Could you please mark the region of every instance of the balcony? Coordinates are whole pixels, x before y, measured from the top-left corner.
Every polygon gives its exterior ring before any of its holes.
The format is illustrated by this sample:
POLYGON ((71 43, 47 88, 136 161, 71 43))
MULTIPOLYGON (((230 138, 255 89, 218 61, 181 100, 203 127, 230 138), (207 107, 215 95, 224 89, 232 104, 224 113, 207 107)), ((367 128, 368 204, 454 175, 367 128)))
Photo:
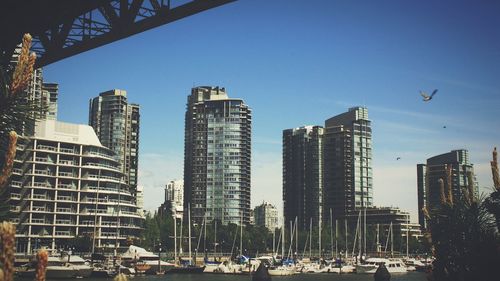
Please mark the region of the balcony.
POLYGON ((75 165, 75 162, 71 160, 59 160, 59 164, 62 165, 75 165))
POLYGON ((76 199, 71 196, 57 196, 57 200, 60 201, 73 201, 71 202, 76 201, 74 200, 76 199))
POLYGON ((58 176, 63 177, 70 177, 74 178, 78 176, 71 172, 60 172, 59 171, 58 176))
POLYGON ((33 219, 35 218, 31 219, 31 223, 34 224, 43 224, 47 223, 45 221, 45 219, 33 219))
POLYGON ((56 212, 61 213, 75 213, 75 210, 71 208, 64 208, 60 207, 56 209, 56 212))
POLYGON ((53 173, 49 170, 36 170, 35 169, 34 174, 39 175, 44 175, 53 176, 53 173))
POLYGON ((52 159, 51 159, 47 157, 36 157, 35 160, 37 162, 52 163, 53 163, 52 159))
POLYGON ((22 174, 23 173, 22 169, 17 168, 13 168, 12 171, 12 173, 17 174, 22 174))
POLYGON ((63 189, 76 190, 76 186, 71 184, 63 184, 59 183, 57 186, 58 189, 63 189))
POLYGON ((11 193, 10 195, 10 199, 21 199, 21 194, 11 193))
POLYGON ((53 188, 53 186, 46 182, 35 182, 31 185, 34 187, 49 188, 53 188))
POLYGON ((57 148, 55 147, 43 145, 38 145, 37 148, 37 150, 43 150, 56 152, 57 150, 57 148))
POLYGON ((62 147, 58 150, 63 153, 76 154, 77 152, 76 153, 75 149, 62 148, 62 147))
POLYGON ((22 183, 23 182, 17 181, 11 181, 11 186, 14 187, 21 187, 22 183))
POLYGON ((72 236, 71 232, 69 231, 56 231, 55 234, 55 236, 72 236))
POLYGON ((54 222, 57 224, 66 225, 72 225, 75 223, 70 220, 58 219, 54 222))
POLYGON ((33 194, 32 197, 32 199, 37 199, 46 200, 48 199, 47 195, 43 194, 33 194))

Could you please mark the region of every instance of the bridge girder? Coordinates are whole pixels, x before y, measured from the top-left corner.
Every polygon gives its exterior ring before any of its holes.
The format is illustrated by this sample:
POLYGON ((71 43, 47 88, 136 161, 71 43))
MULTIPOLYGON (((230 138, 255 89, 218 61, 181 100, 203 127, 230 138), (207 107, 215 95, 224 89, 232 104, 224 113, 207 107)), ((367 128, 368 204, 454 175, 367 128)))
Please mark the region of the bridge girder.
POLYGON ((236 0, 104 0, 52 0, 12 1, 8 0, 0 4, 0 17, 4 16, 0 21, 0 52, 2 64, 8 63, 16 46, 21 40, 23 33, 30 33, 33 37, 32 50, 36 52, 38 57, 36 66, 41 67, 63 59, 165 24, 232 2, 236 0))

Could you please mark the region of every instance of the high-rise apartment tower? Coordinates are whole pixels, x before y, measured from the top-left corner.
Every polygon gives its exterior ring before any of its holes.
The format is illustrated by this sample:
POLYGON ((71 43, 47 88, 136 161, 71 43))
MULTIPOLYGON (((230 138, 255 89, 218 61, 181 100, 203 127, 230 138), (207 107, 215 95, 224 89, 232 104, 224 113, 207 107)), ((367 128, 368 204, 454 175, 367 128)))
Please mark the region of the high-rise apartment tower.
POLYGON ((283 130, 283 190, 284 212, 285 222, 295 221, 296 217, 299 229, 309 229, 310 222, 316 225, 322 220, 323 192, 323 135, 324 129, 320 126, 306 126, 298 128, 283 130))
POLYGON ((342 218, 365 207, 373 207, 372 156, 372 139, 371 122, 368 118, 368 112, 367 108, 361 107, 353 107, 346 112, 331 118, 325 121, 324 152, 324 192, 325 196, 324 213, 324 217, 329 217, 330 208, 334 218, 342 218))
MULTIPOLYGON (((184 171, 184 207, 185 211, 190 203, 191 219, 196 223, 201 223, 206 215, 207 221, 218 220, 224 224, 231 223, 240 224, 241 219, 245 225, 250 221, 251 130, 251 109, 240 99, 229 98, 224 88, 204 86, 193 88, 188 98, 185 119, 185 148, 184 171)), ((184 212, 185 217, 188 212, 184 212)))
POLYGON ((476 198, 479 196, 478 186, 476 178, 474 174, 473 164, 469 160, 469 154, 467 150, 463 149, 459 149, 432 157, 427 160, 426 164, 417 164, 418 201, 419 203, 419 222, 424 229, 428 226, 422 209, 425 207, 430 211, 437 206, 439 206, 441 198, 440 193, 440 184, 439 180, 442 178, 445 192, 448 190, 448 186, 451 186, 451 192, 454 200, 460 200, 464 190, 471 190, 476 198))
POLYGON ((114 151, 117 159, 121 163, 121 168, 126 177, 127 184, 131 187, 131 193, 135 195, 137 187, 139 143, 139 128, 140 120, 139 105, 135 104, 128 104, 126 91, 115 89, 98 94, 100 95, 90 100, 89 111, 89 125, 93 127, 102 145, 114 151))

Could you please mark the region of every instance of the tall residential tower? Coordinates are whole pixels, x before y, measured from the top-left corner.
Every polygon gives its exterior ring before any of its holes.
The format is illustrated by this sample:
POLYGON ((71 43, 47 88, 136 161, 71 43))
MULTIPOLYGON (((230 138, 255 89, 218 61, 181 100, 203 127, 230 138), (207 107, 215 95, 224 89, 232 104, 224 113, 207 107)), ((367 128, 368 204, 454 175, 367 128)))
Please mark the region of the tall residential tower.
POLYGON ((426 164, 417 164, 417 173, 419 212, 419 222, 423 228, 427 228, 427 223, 423 214, 423 207, 426 207, 429 211, 440 204, 440 186, 439 179, 443 180, 445 190, 447 190, 447 186, 451 186, 451 190, 454 200, 459 200, 464 190, 471 190, 476 198, 479 196, 478 185, 474 173, 473 165, 469 160, 469 154, 467 150, 463 149, 459 149, 432 157, 427 160, 426 164))
POLYGON ((98 94, 100 95, 90 100, 89 111, 89 125, 93 127, 102 145, 114 151, 116 156, 116 160, 120 163, 122 172, 125 174, 127 183, 130 186, 132 194, 136 195, 137 184, 139 137, 139 126, 140 122, 139 105, 135 104, 129 104, 127 100, 126 91, 115 89, 98 94))
POLYGON ((239 224, 242 218, 244 225, 250 221, 251 130, 251 109, 240 99, 229 98, 224 88, 203 86, 194 88, 188 98, 185 119, 185 148, 184 171, 184 207, 185 211, 190 203, 191 219, 196 223, 201 223, 206 215, 208 221, 218 220, 224 224, 231 223, 239 224))
POLYGON ((360 209, 366 207, 373 207, 372 162, 371 122, 368 118, 368 112, 367 108, 361 107, 353 107, 346 112, 331 118, 325 121, 324 152, 324 187, 325 199, 324 209, 325 217, 329 216, 330 208, 334 218, 341 218, 354 213, 360 209))
POLYGON ((309 229, 310 222, 316 225, 322 220, 323 192, 323 128, 319 126, 305 126, 299 128, 283 130, 283 190, 284 212, 285 222, 294 221, 297 217, 297 221, 299 229, 309 229))

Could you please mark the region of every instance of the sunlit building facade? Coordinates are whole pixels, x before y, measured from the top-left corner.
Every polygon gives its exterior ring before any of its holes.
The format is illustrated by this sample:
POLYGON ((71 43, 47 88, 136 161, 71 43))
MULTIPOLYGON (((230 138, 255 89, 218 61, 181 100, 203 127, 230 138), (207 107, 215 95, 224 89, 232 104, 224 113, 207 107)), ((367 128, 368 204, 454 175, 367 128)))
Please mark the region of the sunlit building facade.
POLYGON ((52 250, 70 247, 73 239, 79 237, 88 237, 92 239, 92 247, 97 249, 126 247, 126 239, 135 239, 139 237, 142 221, 132 194, 118 163, 114 158, 114 153, 101 145, 92 127, 48 120, 37 123, 34 137, 27 141, 19 143, 10 184, 10 200, 13 222, 17 224, 16 235, 17 252, 32 253, 43 246, 52 250))
POLYGON ((89 125, 93 127, 102 145, 114 151, 116 159, 120 163, 122 171, 125 174, 127 183, 129 184, 134 195, 136 195, 138 172, 139 146, 140 108, 138 104, 129 103, 127 100, 127 91, 115 89, 101 93, 96 97, 91 99, 89 105, 89 125))
POLYGON ((324 212, 324 216, 328 221, 330 209, 334 218, 341 218, 351 214, 356 214, 359 209, 373 206, 373 187, 372 164, 372 137, 371 122, 368 118, 368 112, 367 108, 361 107, 353 107, 346 112, 331 118, 325 121, 324 152, 324 191, 325 197, 324 212))
POLYGON ((218 220, 224 224, 233 223, 240 224, 240 220, 247 225, 250 220, 251 132, 251 109, 240 99, 229 98, 224 88, 203 86, 193 88, 188 98, 185 120, 184 196, 184 210, 191 209, 191 219, 196 223, 201 223, 206 215, 207 221, 218 220))

